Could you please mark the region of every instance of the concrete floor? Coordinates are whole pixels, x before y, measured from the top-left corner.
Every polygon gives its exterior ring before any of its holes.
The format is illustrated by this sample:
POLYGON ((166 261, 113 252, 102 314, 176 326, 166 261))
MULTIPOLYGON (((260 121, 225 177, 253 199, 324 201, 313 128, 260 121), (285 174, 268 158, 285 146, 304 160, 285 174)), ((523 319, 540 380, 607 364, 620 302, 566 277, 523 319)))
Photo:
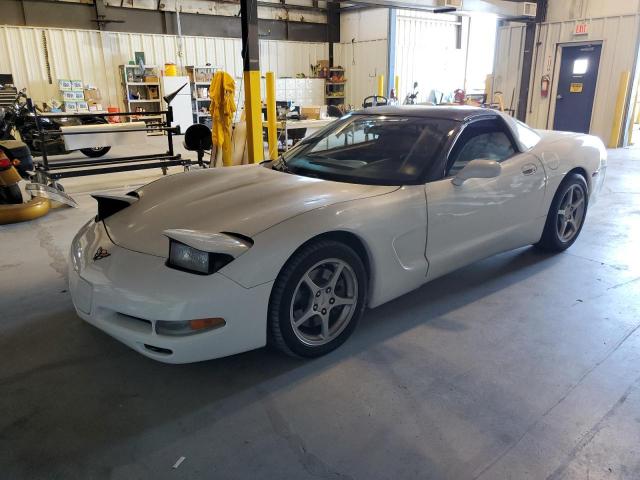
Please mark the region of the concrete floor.
POLYGON ((80 203, 79 210, 61 209, 31 223, 0 227, 0 478, 5 479, 163 479, 285 479, 544 479, 640 479, 640 150, 612 151, 605 193, 590 212, 580 240, 567 252, 551 257, 526 248, 479 262, 368 313, 353 336, 340 350, 315 361, 298 361, 264 349, 225 359, 173 367, 148 360, 80 320, 75 314, 67 291, 66 253, 73 234, 96 210, 87 190, 150 180, 157 172, 63 181, 80 203), (171 467, 181 456, 187 457, 177 470, 171 467))

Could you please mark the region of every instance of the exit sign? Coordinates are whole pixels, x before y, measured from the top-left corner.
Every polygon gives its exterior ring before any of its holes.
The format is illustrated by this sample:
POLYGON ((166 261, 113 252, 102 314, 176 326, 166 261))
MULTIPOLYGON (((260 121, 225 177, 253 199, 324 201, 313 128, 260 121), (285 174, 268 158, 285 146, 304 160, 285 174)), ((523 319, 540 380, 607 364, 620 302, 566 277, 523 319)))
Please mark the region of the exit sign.
POLYGON ((588 23, 577 23, 575 27, 574 35, 587 35, 588 33, 588 23))

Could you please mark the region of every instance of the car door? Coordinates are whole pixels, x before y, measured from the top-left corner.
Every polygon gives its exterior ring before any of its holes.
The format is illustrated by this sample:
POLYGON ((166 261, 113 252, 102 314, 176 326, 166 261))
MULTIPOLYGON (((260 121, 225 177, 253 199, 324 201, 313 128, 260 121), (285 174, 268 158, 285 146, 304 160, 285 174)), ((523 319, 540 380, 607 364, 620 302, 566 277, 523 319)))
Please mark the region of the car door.
POLYGON ((499 252, 536 242, 540 234, 538 227, 546 179, 543 167, 538 158, 529 153, 520 151, 511 131, 500 117, 473 121, 466 125, 455 141, 449 153, 443 178, 426 184, 428 227, 426 254, 429 264, 428 279, 434 278, 480 259, 499 252), (458 187, 452 183, 453 177, 474 159, 486 159, 498 161, 501 165, 501 173, 496 178, 471 178, 458 187))

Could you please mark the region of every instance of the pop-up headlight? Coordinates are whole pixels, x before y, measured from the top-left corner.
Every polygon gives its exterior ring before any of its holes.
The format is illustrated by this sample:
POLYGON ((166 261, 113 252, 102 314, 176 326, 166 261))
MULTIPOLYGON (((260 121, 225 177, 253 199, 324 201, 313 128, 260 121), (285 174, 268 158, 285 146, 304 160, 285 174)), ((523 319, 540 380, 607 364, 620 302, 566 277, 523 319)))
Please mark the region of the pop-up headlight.
POLYGON ((169 267, 202 275, 207 275, 215 273, 233 260, 233 256, 226 254, 206 252, 201 250, 196 249, 174 239, 170 239, 170 245, 169 258, 167 264, 169 267))

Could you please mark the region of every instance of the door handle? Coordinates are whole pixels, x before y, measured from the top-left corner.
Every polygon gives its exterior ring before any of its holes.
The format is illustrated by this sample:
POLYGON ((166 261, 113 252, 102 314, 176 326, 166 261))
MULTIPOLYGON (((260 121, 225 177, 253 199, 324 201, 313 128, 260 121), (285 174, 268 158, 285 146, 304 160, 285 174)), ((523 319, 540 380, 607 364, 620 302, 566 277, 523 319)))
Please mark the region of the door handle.
POLYGON ((534 174, 537 170, 537 167, 533 164, 529 164, 522 167, 522 171, 523 175, 530 175, 534 174))

